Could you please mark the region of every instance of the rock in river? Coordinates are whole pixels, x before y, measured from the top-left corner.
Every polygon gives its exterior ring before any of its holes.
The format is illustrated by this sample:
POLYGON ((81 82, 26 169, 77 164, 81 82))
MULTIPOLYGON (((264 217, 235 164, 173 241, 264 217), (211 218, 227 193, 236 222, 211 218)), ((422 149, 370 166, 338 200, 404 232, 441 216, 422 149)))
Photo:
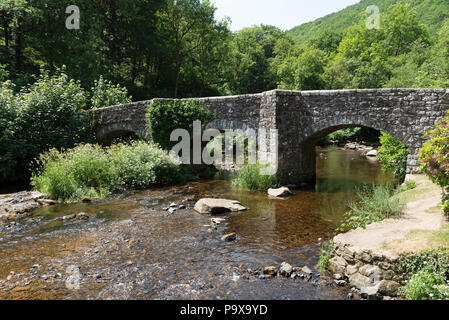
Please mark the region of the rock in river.
POLYGON ((292 273, 293 271, 293 267, 289 264, 285 262, 283 262, 280 267, 279 272, 281 275, 285 277, 289 277, 292 273))
POLYGON ((281 197, 287 197, 293 195, 289 188, 285 187, 280 187, 282 188, 274 189, 268 189, 268 195, 274 197, 280 198, 281 197))
POLYGON ((230 233, 232 234, 227 234, 222 237, 221 240, 227 242, 231 242, 236 240, 236 234, 234 233, 230 233))
POLYGON ((205 214, 220 214, 228 212, 238 212, 248 210, 237 201, 235 200, 220 199, 204 198, 198 201, 195 205, 194 210, 200 213, 205 214))
POLYGON ((274 277, 277 275, 277 271, 276 267, 272 266, 270 266, 263 269, 263 277, 267 278, 274 277))
POLYGON ((378 151, 376 150, 372 150, 370 151, 365 155, 368 157, 377 157, 378 155, 378 151))

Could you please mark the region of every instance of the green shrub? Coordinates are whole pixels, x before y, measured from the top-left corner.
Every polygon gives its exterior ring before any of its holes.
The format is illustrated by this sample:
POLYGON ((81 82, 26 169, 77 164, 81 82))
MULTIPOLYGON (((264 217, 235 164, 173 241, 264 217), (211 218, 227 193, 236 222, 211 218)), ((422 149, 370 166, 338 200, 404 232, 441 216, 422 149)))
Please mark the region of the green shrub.
POLYGON ((449 116, 445 116, 436 126, 435 129, 431 130, 426 133, 429 139, 420 150, 419 157, 421 164, 420 168, 425 174, 429 176, 432 181, 445 189, 449 184, 449 116))
POLYGON ((178 142, 170 142, 170 134, 176 129, 185 129, 189 132, 191 137, 193 132, 193 122, 197 120, 201 121, 203 130, 207 124, 213 120, 213 116, 212 112, 206 109, 198 102, 192 99, 187 99, 185 100, 154 100, 149 104, 147 114, 147 119, 149 126, 149 133, 154 142, 158 143, 164 150, 170 150, 178 142))
POLYGON ((237 188, 240 189, 258 191, 266 191, 270 188, 275 187, 278 185, 275 175, 265 175, 261 174, 261 170, 268 167, 265 165, 256 164, 254 165, 246 165, 242 170, 238 171, 236 175, 232 181, 232 185, 237 188))
POLYGON ((449 278, 449 251, 446 249, 431 249, 418 253, 411 253, 403 254, 400 259, 396 269, 396 274, 402 274, 405 278, 409 278, 420 271, 426 269, 431 272, 444 274, 444 276, 449 278))
POLYGON ((407 190, 411 190, 416 188, 417 186, 415 181, 413 180, 408 180, 405 182, 407 190))
POLYGON ((88 101, 86 92, 82 88, 79 82, 70 79, 63 71, 59 70, 57 74, 51 76, 47 71, 42 71, 40 76, 36 82, 30 86, 22 89, 18 94, 13 95, 11 86, 2 86, 1 108, 2 118, 1 123, 2 137, 0 143, 1 162, 7 164, 0 169, 5 172, 0 172, 0 180, 6 180, 21 179, 29 176, 32 160, 51 148, 71 148, 81 142, 89 141, 92 136, 87 113, 85 111, 88 101))
POLYGON ((449 252, 447 248, 441 248, 428 250, 418 253, 410 253, 404 254, 399 258, 399 263, 395 265, 395 272, 402 275, 405 281, 405 286, 400 289, 399 294, 410 300, 432 300, 449 299, 449 252))
POLYGON ((111 193, 109 187, 112 182, 111 168, 109 165, 106 153, 99 145, 81 145, 73 149, 65 151, 60 151, 53 149, 41 155, 38 162, 41 167, 40 171, 34 173, 31 179, 34 188, 54 199, 62 201, 76 201, 86 197, 103 197, 111 193))
POLYGON ((398 187, 397 188, 396 193, 401 193, 410 190, 417 188, 415 187, 417 186, 415 181, 413 180, 408 180, 404 183, 406 184, 401 185, 398 187))
POLYGON ((446 217, 449 217, 449 196, 447 195, 443 195, 443 200, 441 208, 442 208, 443 212, 446 217))
POLYGON ((5 82, 1 84, 0 91, 0 181, 12 181, 22 179, 26 176, 26 172, 23 171, 26 167, 27 151, 29 147, 26 142, 18 136, 18 130, 16 123, 19 115, 19 111, 16 105, 13 90, 13 86, 11 82, 5 82))
POLYGON ((162 150, 156 145, 139 141, 128 144, 117 144, 105 149, 97 145, 81 145, 66 151, 59 151, 54 149, 40 156, 39 162, 41 169, 33 174, 32 183, 34 188, 46 194, 53 199, 57 199, 61 201, 78 201, 86 197, 96 197, 103 198, 112 192, 124 189, 141 189, 152 186, 168 185, 183 181, 178 164, 172 162, 167 152, 162 150))
POLYGON ((157 146, 140 141, 129 144, 116 144, 107 149, 107 152, 110 162, 114 186, 120 186, 130 189, 143 189, 150 186, 157 185, 170 185, 180 182, 182 179, 180 172, 179 163, 177 164, 172 162, 167 152, 162 150, 157 146))
POLYGON ((323 243, 319 250, 320 254, 319 256, 319 260, 316 266, 317 269, 322 273, 327 272, 325 271, 330 271, 330 268, 329 261, 331 257, 331 253, 334 247, 333 241, 331 239, 331 241, 323 243))
POLYGON ((357 192, 358 200, 349 204, 351 210, 345 214, 345 221, 340 228, 341 230, 350 229, 355 229, 361 227, 363 228, 369 224, 389 218, 397 217, 402 214, 402 206, 399 199, 392 198, 394 190, 390 185, 385 186, 381 185, 381 186, 366 187, 360 188, 357 192))
POLYGON ((407 160, 409 153, 408 147, 404 143, 388 134, 381 132, 380 141, 381 145, 378 151, 378 155, 377 157, 382 165, 382 170, 392 170, 392 172, 396 177, 399 181, 403 181, 405 177, 406 173, 407 160))
POLYGON ((409 300, 449 300, 449 285, 444 275, 440 273, 436 273, 432 271, 427 268, 419 271, 410 278, 405 286, 399 290, 399 293, 409 300))
POLYGON ((99 108, 121 104, 128 103, 132 102, 132 98, 128 96, 127 89, 118 85, 113 85, 111 81, 103 79, 103 76, 100 76, 100 78, 94 82, 94 86, 92 87, 92 91, 91 104, 93 108, 99 108))

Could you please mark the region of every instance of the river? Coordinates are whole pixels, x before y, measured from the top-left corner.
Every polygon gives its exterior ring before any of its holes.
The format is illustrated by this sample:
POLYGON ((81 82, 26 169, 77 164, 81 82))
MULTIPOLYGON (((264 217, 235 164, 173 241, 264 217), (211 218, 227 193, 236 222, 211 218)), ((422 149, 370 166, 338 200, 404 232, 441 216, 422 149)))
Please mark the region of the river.
POLYGON ((340 223, 357 186, 364 184, 392 182, 391 175, 383 173, 377 161, 361 156, 359 151, 343 151, 336 148, 327 148, 316 151, 325 155, 317 158, 317 182, 315 191, 294 191, 295 195, 285 200, 271 200, 265 193, 234 191, 228 181, 219 179, 190 183, 186 185, 124 194, 113 198, 90 203, 64 204, 37 209, 31 215, 16 222, 0 225, 0 299, 311 299, 345 299, 348 292, 346 288, 338 287, 328 278, 319 276, 314 267, 318 260, 318 253, 322 242, 331 238, 340 223), (251 210, 242 213, 224 215, 228 219, 214 231, 210 226, 210 216, 200 215, 192 210, 195 201, 203 197, 211 197, 236 199, 251 210), (278 266, 284 261, 298 268, 306 265, 315 271, 312 277, 294 279, 279 277, 271 279, 260 279, 256 271, 271 265, 278 266), (173 203, 184 204, 188 207, 171 214, 161 209, 173 203), (90 217, 87 221, 60 218, 85 211, 90 217), (231 232, 237 233, 237 241, 221 242, 221 236, 231 232), (78 286, 71 286, 73 278, 78 286))

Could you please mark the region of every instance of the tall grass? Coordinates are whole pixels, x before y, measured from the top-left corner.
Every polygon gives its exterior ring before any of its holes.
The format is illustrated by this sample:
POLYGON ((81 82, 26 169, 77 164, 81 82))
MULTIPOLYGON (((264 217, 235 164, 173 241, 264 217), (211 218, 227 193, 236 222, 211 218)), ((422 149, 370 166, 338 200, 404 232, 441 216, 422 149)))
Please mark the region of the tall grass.
POLYGON ((380 185, 378 186, 365 186, 357 191, 357 200, 349 204, 350 211, 345 214, 345 221, 340 228, 342 230, 353 229, 361 227, 364 228, 369 224, 383 220, 388 218, 399 217, 402 213, 403 206, 398 198, 391 198, 396 193, 393 187, 389 185, 380 185))
POLYGON ((330 266, 329 261, 331 258, 331 254, 334 247, 333 241, 331 240, 328 242, 326 242, 321 245, 319 252, 320 253, 318 262, 316 266, 315 267, 322 273, 330 271, 330 266))
POLYGON ((34 188, 44 193, 53 199, 70 202, 78 201, 87 197, 97 197, 102 198, 117 190, 130 189, 141 189, 152 186, 173 184, 183 180, 178 164, 172 163, 168 154, 156 145, 140 141, 129 144, 121 143, 105 149, 97 145, 84 144, 65 151, 59 151, 55 149, 41 155, 38 161, 41 169, 33 174, 31 181, 34 188))
POLYGON ((260 173, 266 166, 258 164, 251 164, 246 166, 239 171, 238 171, 232 182, 232 184, 235 188, 239 189, 257 191, 266 191, 270 188, 278 186, 277 180, 275 175, 264 175, 260 173))

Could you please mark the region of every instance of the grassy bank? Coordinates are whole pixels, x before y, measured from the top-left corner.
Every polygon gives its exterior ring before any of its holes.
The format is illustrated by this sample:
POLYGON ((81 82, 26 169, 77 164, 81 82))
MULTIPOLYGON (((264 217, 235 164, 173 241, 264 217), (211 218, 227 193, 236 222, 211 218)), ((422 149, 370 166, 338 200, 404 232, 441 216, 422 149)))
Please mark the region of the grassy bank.
POLYGON ((408 186, 396 188, 390 185, 368 186, 361 188, 357 191, 357 200, 349 203, 350 211, 345 213, 345 220, 339 228, 340 231, 345 231, 361 227, 363 228, 372 223, 384 220, 390 218, 396 218, 401 216, 404 204, 399 198, 395 197, 398 194, 415 186, 410 183, 408 186))
MULTIPOLYGON (((359 195, 359 201, 351 205, 351 210, 348 214, 348 219, 345 223, 345 230, 361 227, 387 218, 396 217, 400 218, 404 211, 405 216, 402 224, 401 220, 388 222, 374 226, 365 231, 361 230, 352 231, 352 244, 368 239, 367 237, 375 237, 374 231, 382 235, 383 240, 377 247, 382 252, 389 252, 400 257, 393 266, 395 274, 401 277, 400 283, 401 287, 398 292, 401 299, 416 300, 449 300, 449 224, 441 222, 442 214, 441 205, 437 205, 438 198, 441 192, 441 188, 434 184, 425 176, 415 175, 412 182, 407 183, 395 189, 384 187, 373 187, 370 192, 364 192, 359 195), (400 237, 392 236, 392 233, 405 231, 400 237), (437 222, 440 227, 435 227, 437 222), (403 209, 407 204, 407 208, 403 209)), ((324 271, 329 267, 328 261, 332 256, 332 246, 327 244, 321 248, 321 254, 318 266, 324 271)))

